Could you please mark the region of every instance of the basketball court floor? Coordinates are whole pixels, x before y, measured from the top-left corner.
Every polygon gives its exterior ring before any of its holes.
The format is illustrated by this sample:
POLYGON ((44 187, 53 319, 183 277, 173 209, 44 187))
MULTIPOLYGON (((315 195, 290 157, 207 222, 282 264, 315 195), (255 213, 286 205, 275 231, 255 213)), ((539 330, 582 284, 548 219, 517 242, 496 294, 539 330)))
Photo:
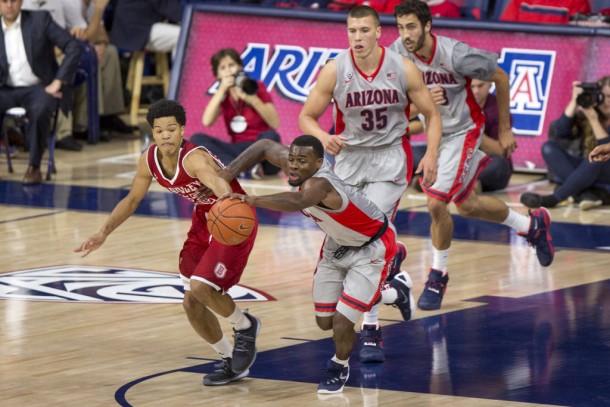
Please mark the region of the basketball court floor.
MULTIPOLYGON (((311 280, 323 235, 310 221, 298 213, 259 212, 261 225, 258 238, 242 282, 230 294, 262 320, 258 357, 247 379, 221 387, 202 387, 202 375, 212 370, 217 356, 190 328, 180 303, 181 286, 177 273, 177 257, 190 223, 190 205, 155 185, 134 216, 113 233, 102 248, 83 259, 72 251, 88 236, 96 232, 114 205, 127 191, 143 143, 137 136, 86 146, 82 152, 57 151, 58 174, 40 187, 23 187, 20 181, 26 166, 24 153, 17 160, 15 174, 8 174, 5 160, 0 158, 0 344, 0 405, 5 406, 332 406, 498 406, 553 405, 589 407, 610 405, 610 211, 607 207, 584 212, 568 204, 552 210, 555 262, 548 268, 539 267, 534 251, 519 236, 502 226, 455 217, 455 235, 449 262, 450 282, 441 311, 417 311, 412 321, 402 322, 398 309, 381 307, 386 362, 361 366, 356 353, 351 359, 351 374, 343 394, 320 398, 315 390, 326 362, 333 354, 331 335, 316 328, 311 297, 311 280)), ((428 216, 423 195, 409 188, 401 203, 396 222, 400 240, 407 244, 409 254, 403 265, 414 281, 416 299, 422 290, 431 262, 428 216)), ((524 190, 552 191, 543 176, 516 174, 508 189, 496 195, 518 210, 524 210, 517 200, 524 190)), ((279 177, 261 181, 242 181, 249 194, 263 194, 286 190, 285 179, 279 177)))

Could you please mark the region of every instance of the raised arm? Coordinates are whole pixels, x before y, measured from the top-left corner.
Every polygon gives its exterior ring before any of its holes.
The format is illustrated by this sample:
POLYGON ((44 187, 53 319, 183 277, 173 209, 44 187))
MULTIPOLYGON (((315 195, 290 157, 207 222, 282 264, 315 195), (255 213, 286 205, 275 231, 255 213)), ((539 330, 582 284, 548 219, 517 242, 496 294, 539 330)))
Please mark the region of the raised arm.
POLYGON ((242 172, 250 168, 256 164, 266 160, 272 164, 285 170, 287 165, 289 147, 269 139, 261 139, 250 146, 237 157, 224 169, 221 172, 224 179, 232 179, 236 177, 242 172))
POLYGON ((334 90, 336 83, 336 66, 335 61, 331 60, 323 67, 318 76, 316 83, 307 98, 299 116, 299 125, 304 134, 309 134, 314 136, 321 141, 326 151, 333 155, 338 155, 343 145, 343 141, 345 138, 339 135, 332 136, 320 127, 318 120, 327 109, 332 100, 334 90))
POLYGON ((225 98, 229 96, 229 90, 235 83, 235 79, 234 75, 227 74, 219 79, 219 87, 216 93, 212 97, 206 106, 202 118, 202 124, 205 126, 212 126, 221 114, 221 105, 225 98))
POLYGON ((408 95, 410 99, 416 106, 420 114, 424 116, 427 142, 427 147, 426 152, 419 165, 416 172, 419 173, 423 170, 423 184, 427 187, 431 186, 436 180, 438 151, 442 134, 441 116, 439 111, 430 92, 423 81, 421 72, 413 62, 403 57, 404 71, 408 86, 408 95))
POLYGON ((276 129, 278 128, 280 123, 279 116, 272 102, 266 102, 261 99, 257 94, 249 95, 244 92, 241 88, 237 88, 236 90, 239 98, 243 100, 247 104, 252 107, 271 128, 276 129))
POLYGON ((146 194, 150 186, 152 180, 152 176, 149 171, 146 161, 146 152, 140 158, 137 168, 129 193, 115 207, 99 231, 84 241, 81 245, 74 249, 74 252, 78 252, 83 253, 82 257, 84 257, 101 246, 105 241, 108 235, 111 233, 133 214, 146 194))

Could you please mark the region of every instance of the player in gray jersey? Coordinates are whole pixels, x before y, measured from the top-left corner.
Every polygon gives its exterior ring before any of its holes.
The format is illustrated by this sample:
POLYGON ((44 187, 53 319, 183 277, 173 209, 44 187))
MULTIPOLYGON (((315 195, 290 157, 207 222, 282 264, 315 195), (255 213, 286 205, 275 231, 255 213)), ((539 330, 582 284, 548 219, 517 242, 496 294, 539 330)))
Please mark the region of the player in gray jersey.
POLYGON ((460 215, 504 224, 513 228, 535 248, 539 262, 545 267, 551 264, 554 254, 549 228, 551 224, 549 210, 542 208, 530 212, 528 216, 517 213, 497 198, 488 195, 478 196, 473 190, 478 174, 485 166, 488 158, 479 148, 483 132, 485 118, 470 89, 470 83, 473 78, 495 82, 499 114, 499 141, 509 157, 516 147, 510 124, 508 75, 497 64, 497 56, 486 51, 473 48, 456 40, 431 34, 431 15, 428 5, 421 0, 405 0, 395 8, 395 15, 400 36, 391 47, 406 56, 417 65, 422 72, 424 82, 431 90, 442 114, 443 134, 439 150, 437 179, 433 186, 423 182, 423 190, 428 196, 427 204, 432 219, 431 234, 433 249, 433 262, 425 288, 418 301, 418 307, 427 310, 439 309, 448 282, 447 261, 453 233, 453 222, 448 207, 451 200, 455 203, 460 215))
POLYGON ((318 387, 318 393, 340 393, 349 375, 349 357, 355 341, 354 327, 363 313, 380 300, 387 304, 398 304, 404 316, 407 311, 409 320, 413 305, 410 293, 411 280, 405 272, 400 273, 381 291, 387 275, 389 264, 396 251, 396 232, 386 215, 369 199, 338 178, 324 159, 324 150, 321 142, 313 136, 305 135, 296 138, 289 148, 270 140, 262 140, 255 143, 234 160, 223 172, 227 175, 225 179, 232 179, 245 169, 265 160, 281 168, 287 174, 289 184, 299 190, 263 196, 228 195, 239 198, 251 206, 284 211, 301 211, 318 225, 327 235, 316 270, 313 283, 313 295, 317 325, 323 330, 332 330, 336 353, 327 365, 327 370, 318 387))
MULTIPOLYGON (((421 73, 412 62, 390 50, 377 45, 381 30, 379 18, 375 10, 367 6, 358 6, 350 10, 347 19, 347 29, 350 48, 323 66, 299 116, 299 124, 304 133, 314 135, 322 142, 326 151, 336 157, 334 171, 346 183, 355 187, 376 204, 389 218, 393 221, 398 204, 410 181, 412 173, 412 156, 411 147, 406 136, 411 101, 425 117, 427 129, 427 150, 418 167, 418 172, 423 172, 423 183, 430 186, 435 182, 438 150, 441 134, 440 115, 429 92, 423 83, 421 73), (318 120, 330 104, 334 100, 335 136, 331 135, 320 127, 318 120)), ((377 306, 365 314, 361 330, 362 345, 360 356, 362 362, 379 362, 384 360, 377 306)), ((400 264, 406 255, 406 247, 399 241, 399 254, 392 262, 391 277, 400 270, 400 264)))

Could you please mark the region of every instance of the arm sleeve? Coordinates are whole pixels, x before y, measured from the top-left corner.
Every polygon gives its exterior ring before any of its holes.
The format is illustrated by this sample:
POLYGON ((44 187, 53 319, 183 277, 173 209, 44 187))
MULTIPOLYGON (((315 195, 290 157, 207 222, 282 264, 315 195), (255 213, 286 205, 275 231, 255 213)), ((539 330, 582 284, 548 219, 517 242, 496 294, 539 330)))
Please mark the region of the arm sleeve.
POLYGON ((565 139, 571 139, 575 138, 572 132, 573 122, 574 124, 574 119, 568 117, 563 113, 560 118, 551 123, 554 124, 556 133, 555 134, 558 139, 564 138, 565 139))
POLYGON ((498 67, 497 62, 497 55, 493 53, 483 50, 469 47, 468 45, 462 42, 458 42, 454 48, 452 59, 452 63, 454 68, 457 73, 463 76, 475 79, 484 80, 489 80, 493 75, 498 67))

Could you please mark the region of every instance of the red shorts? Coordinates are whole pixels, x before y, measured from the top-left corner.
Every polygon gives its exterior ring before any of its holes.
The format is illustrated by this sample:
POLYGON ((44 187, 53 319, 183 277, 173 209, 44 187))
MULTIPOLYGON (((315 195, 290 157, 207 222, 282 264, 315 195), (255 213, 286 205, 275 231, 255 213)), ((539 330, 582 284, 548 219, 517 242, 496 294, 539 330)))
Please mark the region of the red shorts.
POLYGON ((237 245, 224 245, 212 239, 207 227, 207 211, 197 206, 193 212, 191 229, 189 230, 187 238, 180 253, 179 266, 180 273, 186 290, 190 290, 190 282, 191 278, 207 283, 219 290, 227 291, 239 281, 245 268, 257 234, 258 222, 256 222, 253 232, 245 241, 237 245))

